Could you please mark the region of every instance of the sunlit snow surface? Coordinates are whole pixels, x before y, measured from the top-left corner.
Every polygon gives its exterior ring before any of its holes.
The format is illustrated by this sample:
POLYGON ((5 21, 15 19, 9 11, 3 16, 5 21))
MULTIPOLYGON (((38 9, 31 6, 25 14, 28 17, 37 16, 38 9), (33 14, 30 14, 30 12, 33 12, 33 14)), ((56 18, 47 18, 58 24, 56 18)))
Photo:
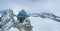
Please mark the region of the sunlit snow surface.
MULTIPOLYGON (((60 31, 60 23, 47 18, 34 17, 29 17, 30 19, 31 24, 33 27, 33 31, 60 31)), ((16 28, 11 28, 10 31, 18 31, 18 29, 16 28)))
POLYGON ((17 28, 13 28, 13 27, 8 31, 18 31, 18 29, 17 28))

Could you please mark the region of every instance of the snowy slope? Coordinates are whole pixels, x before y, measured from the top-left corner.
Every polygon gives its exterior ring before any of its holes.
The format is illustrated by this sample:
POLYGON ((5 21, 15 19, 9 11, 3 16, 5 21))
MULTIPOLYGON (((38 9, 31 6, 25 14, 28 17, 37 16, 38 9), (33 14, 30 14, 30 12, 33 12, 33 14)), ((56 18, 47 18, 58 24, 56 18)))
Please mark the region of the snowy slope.
MULTIPOLYGON (((60 23, 47 18, 34 17, 29 17, 31 24, 33 27, 33 31, 60 31, 60 23)), ((19 30, 15 28, 11 28, 10 31, 12 30, 13 31, 17 31, 19 30)))
POLYGON ((33 31, 60 31, 60 23, 52 20, 50 19, 46 19, 48 18, 44 19, 46 18, 41 18, 37 17, 39 18, 35 17, 37 18, 33 17, 35 18, 31 17, 30 16, 30 20, 33 27, 33 31))

